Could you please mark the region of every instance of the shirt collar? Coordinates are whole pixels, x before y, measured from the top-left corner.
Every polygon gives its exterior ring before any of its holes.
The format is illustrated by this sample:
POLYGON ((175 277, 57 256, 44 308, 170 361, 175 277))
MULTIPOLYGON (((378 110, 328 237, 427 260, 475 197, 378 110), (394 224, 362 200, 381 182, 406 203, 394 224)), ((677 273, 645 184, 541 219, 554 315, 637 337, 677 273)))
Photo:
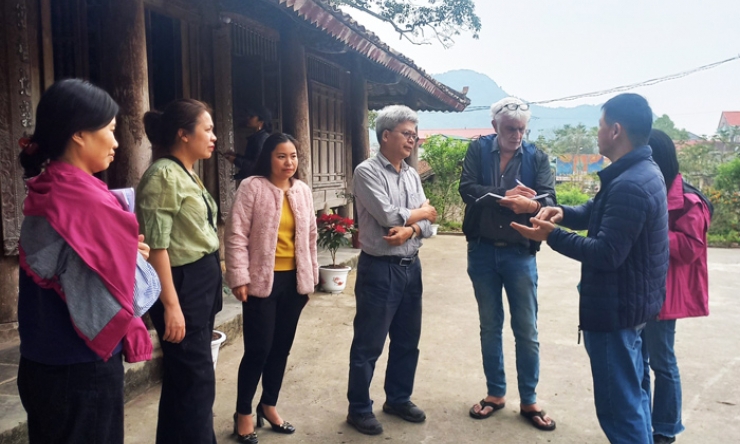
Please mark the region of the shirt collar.
MULTIPOLYGON (((383 167, 383 168, 387 169, 389 167, 394 171, 396 171, 395 168, 385 156, 379 151, 376 156, 380 162, 383 167)), ((399 172, 404 172, 408 170, 409 166, 405 161, 401 161, 401 171, 399 172)))
MULTIPOLYGON (((500 147, 498 143, 498 136, 493 139, 492 147, 491 151, 494 152, 500 152, 500 147)), ((517 156, 521 154, 522 150, 522 144, 520 144, 520 145, 516 150, 513 156, 517 156)))

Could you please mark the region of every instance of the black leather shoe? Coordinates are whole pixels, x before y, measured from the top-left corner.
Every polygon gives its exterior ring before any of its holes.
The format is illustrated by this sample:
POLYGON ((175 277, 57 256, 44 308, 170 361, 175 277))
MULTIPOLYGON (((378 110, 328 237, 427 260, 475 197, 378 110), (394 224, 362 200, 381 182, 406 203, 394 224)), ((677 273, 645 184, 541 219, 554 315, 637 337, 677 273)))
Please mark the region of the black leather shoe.
POLYGON ((361 433, 368 435, 378 435, 384 432, 382 426, 372 412, 369 413, 357 414, 349 413, 347 417, 347 423, 353 426, 361 433))
POLYGON ((237 421, 238 417, 236 412, 234 415, 234 428, 233 433, 236 437, 237 442, 241 443, 252 444, 258 444, 258 438, 255 432, 249 434, 241 435, 238 432, 238 423, 237 421))
POLYGON ((296 430, 289 422, 284 422, 278 425, 271 422, 264 414, 262 404, 258 404, 256 411, 257 419, 256 427, 263 427, 265 419, 271 426, 272 430, 278 433, 291 434, 295 432, 296 430))
POLYGON ((670 437, 658 434, 654 434, 656 435, 653 435, 654 440, 654 444, 670 444, 675 442, 677 438, 673 437, 670 437))
POLYGON ((415 423, 425 422, 426 416, 424 412, 412 402, 410 401, 406 403, 398 405, 391 405, 386 402, 383 406, 383 411, 388 414, 396 415, 407 421, 415 423))

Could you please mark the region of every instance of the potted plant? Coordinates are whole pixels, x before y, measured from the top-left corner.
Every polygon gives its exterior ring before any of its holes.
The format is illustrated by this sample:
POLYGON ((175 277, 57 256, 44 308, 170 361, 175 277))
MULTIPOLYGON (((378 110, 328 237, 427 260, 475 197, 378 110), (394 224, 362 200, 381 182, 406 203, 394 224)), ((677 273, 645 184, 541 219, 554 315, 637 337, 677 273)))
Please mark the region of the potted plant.
POLYGON ((321 287, 326 291, 334 293, 339 293, 345 288, 347 276, 352 267, 336 266, 336 254, 338 249, 343 246, 350 246, 350 237, 355 231, 353 219, 343 217, 339 215, 330 213, 321 214, 317 219, 318 241, 318 247, 329 250, 332 260, 332 266, 321 266, 319 270, 321 287))

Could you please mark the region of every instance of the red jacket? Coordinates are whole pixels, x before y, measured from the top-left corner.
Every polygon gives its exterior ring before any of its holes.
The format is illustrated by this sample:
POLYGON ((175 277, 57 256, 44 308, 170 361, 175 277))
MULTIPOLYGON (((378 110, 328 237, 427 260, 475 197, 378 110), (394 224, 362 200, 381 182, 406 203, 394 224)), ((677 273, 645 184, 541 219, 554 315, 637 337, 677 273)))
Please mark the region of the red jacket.
POLYGON ((666 299, 659 316, 659 320, 670 320, 691 317, 705 316, 709 315, 708 296, 707 247, 706 236, 710 223, 710 216, 708 208, 696 194, 683 192, 683 180, 680 173, 675 179, 667 195, 669 216, 669 231, 670 251, 669 268, 667 278, 666 299))

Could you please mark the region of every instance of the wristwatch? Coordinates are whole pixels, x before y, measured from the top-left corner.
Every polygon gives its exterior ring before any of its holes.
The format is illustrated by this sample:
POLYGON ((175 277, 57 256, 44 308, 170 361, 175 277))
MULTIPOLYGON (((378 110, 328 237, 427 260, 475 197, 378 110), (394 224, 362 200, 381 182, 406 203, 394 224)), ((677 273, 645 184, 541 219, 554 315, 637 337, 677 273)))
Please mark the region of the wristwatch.
POLYGON ((410 238, 411 239, 413 239, 419 236, 419 232, 418 234, 417 231, 414 225, 409 226, 411 227, 413 232, 410 238))

